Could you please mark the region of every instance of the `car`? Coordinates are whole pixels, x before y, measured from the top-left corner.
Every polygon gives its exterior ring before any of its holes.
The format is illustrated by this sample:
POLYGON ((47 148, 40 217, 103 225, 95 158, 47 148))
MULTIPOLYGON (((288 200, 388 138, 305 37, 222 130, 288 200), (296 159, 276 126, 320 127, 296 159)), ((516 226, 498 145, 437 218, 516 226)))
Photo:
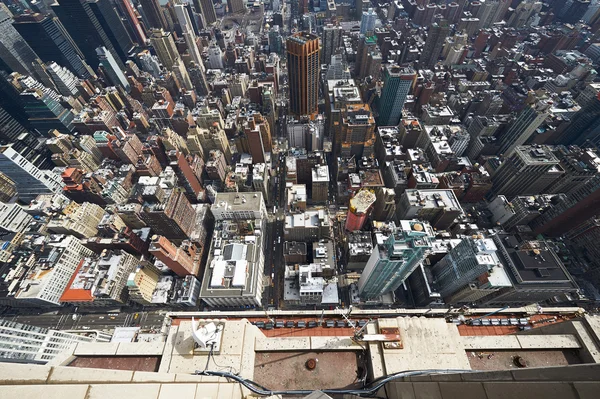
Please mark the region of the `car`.
POLYGON ((283 328, 285 325, 283 321, 276 321, 275 326, 275 328, 283 328))
POLYGON ((325 324, 325 327, 330 328, 335 327, 335 321, 331 320, 327 320, 325 324))
POLYGON ((286 328, 293 328, 295 325, 296 324, 292 321, 287 321, 285 324, 286 328))
POLYGON ((318 327, 317 326, 317 322, 315 321, 309 321, 308 326, 310 328, 318 327))
POLYGON ((274 326, 272 322, 269 322, 265 324, 265 329, 270 330, 274 328, 274 326))
POLYGON ((300 328, 305 328, 306 326, 306 322, 304 321, 298 321, 297 323, 297 327, 300 328))
POLYGON ((262 329, 263 328, 265 327, 265 323, 262 321, 258 321, 254 323, 257 327, 262 329))

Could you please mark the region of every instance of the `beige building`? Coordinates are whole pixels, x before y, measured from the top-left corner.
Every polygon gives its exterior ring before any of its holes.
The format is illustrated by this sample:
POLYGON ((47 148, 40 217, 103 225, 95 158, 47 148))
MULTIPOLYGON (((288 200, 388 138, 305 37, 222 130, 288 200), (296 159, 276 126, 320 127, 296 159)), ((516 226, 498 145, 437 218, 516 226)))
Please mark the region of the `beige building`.
POLYGON ((96 236, 98 231, 97 228, 104 215, 103 208, 95 204, 86 202, 80 205, 73 203, 69 206, 74 210, 67 214, 56 217, 49 222, 47 226, 48 231, 57 234, 66 234, 75 236, 79 238, 88 238, 96 236))
POLYGON ((150 38, 151 43, 154 48, 159 59, 165 68, 171 70, 179 56, 172 34, 161 29, 154 29, 150 38))

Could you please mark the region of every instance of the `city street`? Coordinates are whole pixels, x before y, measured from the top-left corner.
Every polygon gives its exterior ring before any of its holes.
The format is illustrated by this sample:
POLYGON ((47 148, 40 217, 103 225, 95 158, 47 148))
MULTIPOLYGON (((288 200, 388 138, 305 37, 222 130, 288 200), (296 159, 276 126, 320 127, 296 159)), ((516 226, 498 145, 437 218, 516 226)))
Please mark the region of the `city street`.
POLYGON ((74 314, 55 314, 27 315, 8 317, 4 319, 45 328, 63 330, 85 330, 89 329, 106 330, 114 330, 115 327, 121 327, 138 326, 144 329, 160 329, 166 312, 162 311, 127 312, 112 313, 74 314))

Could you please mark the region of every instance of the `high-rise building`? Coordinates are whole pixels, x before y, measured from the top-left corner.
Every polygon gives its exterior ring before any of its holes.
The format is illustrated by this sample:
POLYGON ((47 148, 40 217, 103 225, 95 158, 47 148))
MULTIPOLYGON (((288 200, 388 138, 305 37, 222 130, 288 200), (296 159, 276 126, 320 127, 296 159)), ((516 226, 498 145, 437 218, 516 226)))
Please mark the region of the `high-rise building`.
POLYGON ((598 215, 600 200, 600 178, 597 174, 596 176, 577 188, 566 194, 559 194, 552 202, 552 206, 544 211, 541 215, 530 223, 530 225, 536 234, 544 234, 552 236, 559 236, 574 228, 595 216, 598 215))
POLYGON ((47 74, 51 77, 54 84, 56 88, 60 94, 67 97, 70 96, 77 97, 79 93, 77 86, 79 84, 79 80, 68 68, 60 66, 55 62, 50 62, 46 67, 47 74))
POLYGON ((165 264, 180 277, 184 277, 188 275, 198 275, 200 265, 198 262, 194 262, 193 255, 191 256, 181 247, 176 246, 163 236, 154 236, 150 245, 149 252, 165 264))
MULTIPOLYGON (((0 106, 0 138, 13 142, 17 140, 20 135, 26 131, 26 128, 22 125, 0 106)), ((2 78, 0 75, 0 79, 2 78)))
POLYGON ((246 11, 246 7, 244 1, 245 0, 227 0, 228 11, 232 14, 243 13, 246 11))
POLYGON ((203 61, 201 57, 200 52, 196 43, 196 36, 193 27, 193 25, 186 7, 182 4, 176 4, 174 7, 175 13, 176 15, 189 52, 191 56, 193 61, 197 64, 203 64, 203 61))
POLYGON ((84 60, 84 55, 74 42, 65 28, 57 17, 37 13, 33 14, 23 14, 16 16, 13 25, 29 45, 34 50, 41 60, 47 63, 54 61, 63 67, 67 68, 81 78, 88 78, 92 76, 93 72, 84 60))
POLYGON ((350 201, 345 227, 346 231, 356 231, 362 229, 376 200, 376 196, 372 190, 361 189, 350 201))
MULTIPOLYGON (((87 62, 94 70, 98 67, 99 61, 95 49, 103 46, 113 53, 118 54, 104 29, 93 12, 89 4, 84 0, 62 0, 58 3, 51 4, 52 9, 84 55, 87 62)), ((124 66, 119 58, 119 67, 124 66)))
POLYGON ((322 64, 330 64, 332 56, 341 50, 340 49, 342 42, 342 28, 338 25, 328 24, 323 27, 322 39, 322 64))
POLYGON ((44 364, 52 360, 73 345, 80 342, 84 343, 98 341, 109 342, 110 335, 100 333, 81 335, 39 327, 32 325, 27 325, 7 320, 0 320, 0 358, 8 362, 30 363, 44 364))
POLYGON ((342 115, 340 125, 340 138, 339 143, 336 143, 336 149, 341 156, 349 158, 354 155, 358 160, 364 156, 368 157, 373 154, 376 139, 375 134, 375 121, 368 104, 347 104, 342 110, 342 115))
POLYGON ((29 124, 32 129, 36 129, 41 135, 46 136, 48 132, 55 129, 62 133, 68 134, 74 130, 73 120, 74 116, 71 110, 65 108, 59 103, 57 94, 49 90, 43 91, 39 89, 26 89, 21 95, 25 110, 29 118, 29 124))
POLYGON ((120 58, 122 62, 126 62, 134 46, 134 44, 121 19, 117 14, 115 8, 110 0, 87 0, 90 7, 106 34, 115 49, 114 55, 120 58))
POLYGON ((320 61, 320 54, 319 39, 316 35, 305 32, 300 32, 288 38, 286 42, 288 66, 290 113, 298 117, 307 115, 313 120, 318 112, 318 104, 320 61))
POLYGON ((539 100, 532 104, 527 106, 521 111, 517 117, 508 127, 499 139, 500 148, 499 153, 509 157, 516 147, 524 144, 538 128, 550 114, 551 104, 544 100, 539 100))
POLYGON ((217 20, 217 18, 215 10, 213 0, 194 0, 194 5, 196 9, 196 12, 202 15, 207 25, 214 24, 217 20))
POLYGON ((417 76, 415 70, 409 67, 402 68, 397 65, 389 65, 384 68, 383 75, 383 87, 379 103, 379 112, 378 125, 383 126, 398 126, 400 122, 404 105, 406 99, 416 80, 417 76))
POLYGON ((369 35, 374 33, 376 20, 377 19, 377 15, 373 8, 369 8, 368 11, 363 11, 362 13, 360 27, 360 33, 363 34, 369 35))
POLYGON ((5 203, 9 202, 16 197, 17 193, 16 183, 12 180, 4 173, 0 172, 0 201, 5 203))
POLYGON ((476 238, 471 237, 465 238, 456 246, 452 248, 444 258, 435 264, 432 270, 438 285, 440 294, 445 298, 450 296, 459 290, 486 273, 500 262, 495 254, 497 249, 492 239, 479 237, 475 236, 476 238))
POLYGON ((123 20, 125 27, 128 31, 132 40, 134 40, 138 45, 143 46, 145 45, 147 37, 135 13, 132 5, 129 0, 116 0, 115 5, 123 18, 123 20))
POLYGON ((179 58, 179 54, 175 45, 172 34, 161 29, 154 29, 150 38, 150 41, 155 50, 158 57, 164 67, 171 70, 175 62, 179 58))
POLYGON ((445 42, 445 38, 448 36, 449 30, 448 22, 444 19, 442 19, 437 22, 435 22, 430 26, 427 38, 425 43, 418 63, 423 67, 433 67, 437 62, 442 52, 443 46, 445 42))
POLYGON ((401 220, 399 227, 392 223, 392 230, 387 234, 379 232, 375 234, 376 245, 359 279, 358 286, 360 296, 365 299, 373 299, 396 290, 411 274, 425 257, 426 253, 432 246, 431 240, 434 236, 433 230, 428 223, 415 220, 401 220))
POLYGON ((0 3, 0 58, 3 62, 10 70, 9 72, 18 72, 24 74, 32 73, 32 64, 38 56, 32 49, 13 26, 13 15, 4 3, 0 3))
POLYGON ((8 204, 0 202, 0 233, 4 233, 8 232, 19 233, 24 231, 33 219, 20 205, 14 203, 8 204))
POLYGON ((182 240, 188 238, 194 226, 195 219, 188 216, 195 213, 184 192, 174 190, 169 197, 164 203, 160 203, 146 204, 140 217, 156 234, 161 235, 170 240, 182 240))
MULTIPOLYGON (((557 168, 559 161, 548 147, 538 146, 517 146, 510 157, 506 158, 496 171, 492 177, 493 187, 489 195, 489 199, 499 194, 503 195, 511 199, 517 195, 525 195, 540 194, 538 181, 550 171, 557 168)), ((553 183, 549 181, 547 185, 553 183)))
POLYGON ((594 97, 590 98, 586 103, 571 119, 568 125, 557 139, 557 143, 566 145, 575 144, 583 144, 586 140, 591 139, 596 143, 600 143, 598 139, 599 135, 595 133, 600 119, 600 92, 594 97))
POLYGON ((104 69, 109 79, 111 84, 115 86, 119 86, 123 87, 127 91, 129 91, 130 85, 128 81, 111 52, 104 47, 100 47, 96 49, 96 51, 100 64, 104 69))
POLYGON ((313 203, 324 203, 328 200, 329 188, 329 169, 327 165, 316 165, 312 170, 311 198, 313 203))
POLYGON ((428 189, 406 189, 398 201, 397 210, 398 220, 416 219, 428 221, 432 226, 438 230, 447 229, 454 224, 456 219, 464 213, 455 194, 452 190, 428 189))
POLYGON ((153 29, 163 29, 169 32, 169 27, 164 13, 160 4, 158 0, 140 0, 139 3, 143 11, 143 15, 146 23, 146 27, 148 30, 153 29))

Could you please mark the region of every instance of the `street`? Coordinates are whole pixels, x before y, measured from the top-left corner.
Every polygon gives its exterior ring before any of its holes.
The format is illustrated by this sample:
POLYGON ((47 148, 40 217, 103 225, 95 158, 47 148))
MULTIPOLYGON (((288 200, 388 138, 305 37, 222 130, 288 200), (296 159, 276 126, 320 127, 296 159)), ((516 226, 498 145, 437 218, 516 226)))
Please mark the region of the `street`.
POLYGON ((5 317, 5 319, 21 323, 45 328, 61 330, 85 330, 89 329, 104 330, 114 330, 115 327, 130 326, 138 326, 144 329, 159 329, 162 325, 166 311, 146 311, 142 312, 97 313, 89 314, 71 314, 54 314, 28 315, 5 317))

